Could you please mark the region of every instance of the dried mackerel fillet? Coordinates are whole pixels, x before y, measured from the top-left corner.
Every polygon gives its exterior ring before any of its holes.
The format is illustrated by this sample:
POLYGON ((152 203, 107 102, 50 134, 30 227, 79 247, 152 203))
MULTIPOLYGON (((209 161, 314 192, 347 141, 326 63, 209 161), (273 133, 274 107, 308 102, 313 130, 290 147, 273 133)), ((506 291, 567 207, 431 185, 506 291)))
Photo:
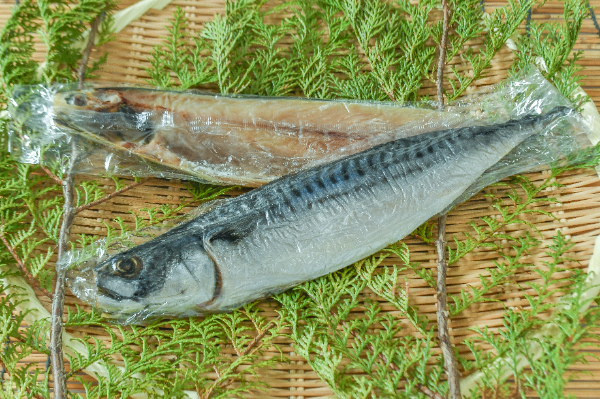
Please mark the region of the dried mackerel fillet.
POLYGON ((388 103, 280 98, 226 96, 194 92, 179 92, 134 88, 102 88, 89 90, 58 92, 54 98, 54 118, 57 125, 116 150, 136 155, 149 162, 190 174, 201 180, 218 184, 236 184, 253 187, 261 185, 284 175, 359 152, 379 144, 429 131, 455 127, 465 120, 460 115, 424 108, 404 107, 388 103))

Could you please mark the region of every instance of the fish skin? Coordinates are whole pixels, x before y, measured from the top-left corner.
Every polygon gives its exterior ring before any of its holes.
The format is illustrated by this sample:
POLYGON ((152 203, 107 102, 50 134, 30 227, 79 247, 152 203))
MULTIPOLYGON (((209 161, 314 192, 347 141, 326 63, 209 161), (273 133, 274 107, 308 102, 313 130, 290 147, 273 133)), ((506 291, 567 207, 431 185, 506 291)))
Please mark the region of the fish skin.
POLYGON ((304 99, 294 98, 238 97, 132 88, 104 88, 92 90, 59 92, 54 97, 54 118, 57 125, 118 151, 134 154, 146 160, 187 173, 207 182, 218 184, 234 184, 256 187, 289 173, 344 157, 381 143, 404 137, 447 127, 453 127, 465 121, 461 116, 424 108, 407 108, 392 104, 349 101, 304 99))
POLYGON ((431 217, 442 211, 457 198, 482 174, 524 140, 540 131, 558 118, 573 112, 570 108, 558 107, 545 115, 529 116, 503 124, 437 131, 382 144, 354 155, 281 178, 234 199, 150 241, 109 258, 93 269, 98 290, 94 305, 104 310, 135 317, 154 315, 186 316, 229 310, 253 300, 337 270, 361 259, 403 238, 431 217), (135 277, 124 277, 118 270, 124 264, 132 265, 131 258, 141 268, 135 277))

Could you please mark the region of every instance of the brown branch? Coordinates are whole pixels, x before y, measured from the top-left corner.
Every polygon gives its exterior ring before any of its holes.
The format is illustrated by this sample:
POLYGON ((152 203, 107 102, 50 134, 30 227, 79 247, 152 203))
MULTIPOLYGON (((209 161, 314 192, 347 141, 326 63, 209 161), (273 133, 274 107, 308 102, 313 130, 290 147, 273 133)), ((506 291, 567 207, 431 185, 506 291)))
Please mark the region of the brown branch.
POLYGON ((145 179, 135 182, 112 193, 104 197, 81 206, 74 209, 76 214, 109 200, 114 197, 119 195, 125 192, 146 182, 149 179, 145 179))
POLYGON ((64 185, 63 184, 63 181, 45 166, 40 164, 40 166, 45 173, 51 178, 60 186, 64 185))
MULTIPOLYGON (((42 395, 38 394, 32 394, 31 388, 25 387, 25 391, 34 398, 39 399, 44 399, 44 397, 42 395)), ((3 362, 1 358, 0 359, 0 369, 1 367, 3 371, 4 369, 4 373, 9 375, 10 377, 10 373, 4 362, 3 362)))
MULTIPOLYGON (((58 263, 56 274, 56 281, 53 302, 52 301, 50 353, 54 383, 54 399, 66 399, 68 395, 65 372, 63 349, 63 320, 65 292, 66 269, 58 263)), ((58 244, 58 255, 59 261, 68 246, 71 227, 76 214, 76 209, 73 205, 74 193, 74 169, 79 157, 76 137, 72 137, 72 148, 69 166, 62 185, 64 198, 63 215, 58 244)), ((94 39, 100 24, 102 14, 98 14, 91 24, 90 32, 87 45, 82 57, 78 75, 80 89, 82 89, 90 53, 94 45, 94 39)))
POLYGON ((215 364, 214 366, 213 364, 213 369, 215 372, 218 378, 221 378, 221 374, 220 374, 218 369, 215 364))
MULTIPOLYGON (((62 337, 65 291, 66 269, 58 263, 56 273, 56 282, 52 306, 50 351, 53 375, 54 379, 54 399, 63 399, 67 398, 67 391, 64 364, 62 337)), ((73 207, 74 187, 73 183, 74 177, 74 169, 78 156, 76 138, 72 138, 72 150, 69 168, 63 183, 63 191, 64 199, 63 216, 58 245, 58 258, 59 260, 66 250, 68 244, 68 240, 72 223, 75 217, 75 208, 73 207)))
POLYGON ((449 391, 449 399, 457 399, 461 398, 460 385, 460 375, 458 369, 456 360, 450 339, 448 323, 447 289, 446 282, 447 272, 448 266, 446 256, 446 248, 447 244, 446 237, 446 213, 438 218, 438 231, 437 250, 438 254, 437 281, 437 317, 439 342, 444 360, 444 367, 448 377, 449 391))
POLYGON ((84 83, 87 66, 90 55, 95 43, 95 36, 100 24, 102 17, 102 13, 100 13, 92 22, 88 39, 88 42, 83 54, 78 72, 78 76, 79 86, 78 86, 80 90, 84 88, 84 83))
POLYGON ((74 376, 75 375, 81 372, 92 363, 84 363, 85 365, 73 370, 72 370, 66 374, 65 379, 67 380, 74 376))
POLYGON ((243 357, 249 354, 257 344, 257 343, 261 341, 262 339, 266 334, 271 327, 279 317, 276 319, 271 320, 263 330, 250 342, 246 348, 243 353, 243 357))
POLYGON ((443 75, 444 69, 446 62, 446 51, 448 36, 449 26, 448 28, 449 18, 449 9, 448 5, 447 0, 442 0, 443 12, 443 25, 442 36, 440 41, 439 56, 437 71, 437 78, 436 82, 438 99, 440 108, 442 108, 444 103, 443 90, 443 75))
POLYGON ((20 258, 13 247, 9 243, 5 236, 3 231, 0 231, 0 239, 3 243, 9 252, 13 257, 16 263, 18 268, 26 277, 29 281, 32 286, 36 287, 46 296, 52 300, 52 295, 49 291, 42 287, 38 281, 34 277, 25 266, 23 261, 20 258))
MULTIPOLYGON (((447 245, 446 236, 446 212, 438 218, 438 228, 437 251, 438 255, 437 276, 437 317, 439 342, 444 360, 444 367, 448 378, 449 392, 449 399, 461 399, 460 384, 460 376, 452 345, 450 340, 448 322, 449 315, 447 303, 447 283, 446 279, 447 275, 448 265, 446 257, 446 249, 447 245)), ((446 51, 449 28, 449 8, 447 0, 442 0, 443 14, 443 23, 442 36, 440 42, 439 57, 437 71, 437 79, 436 83, 439 108, 442 109, 444 105, 443 82, 443 74, 446 61, 446 51)))

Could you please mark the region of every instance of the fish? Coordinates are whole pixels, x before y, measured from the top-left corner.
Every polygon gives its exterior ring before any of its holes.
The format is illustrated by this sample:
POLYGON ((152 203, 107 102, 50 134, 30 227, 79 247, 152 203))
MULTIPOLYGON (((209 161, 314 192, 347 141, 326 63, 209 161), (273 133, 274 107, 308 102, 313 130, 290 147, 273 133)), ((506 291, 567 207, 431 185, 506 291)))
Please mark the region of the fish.
POLYGON ((97 262, 85 280, 85 288, 75 293, 96 307, 129 323, 152 317, 184 317, 231 310, 244 304, 338 270, 364 258, 402 239, 431 217, 441 212, 463 194, 478 178, 526 139, 554 126, 576 111, 566 107, 557 107, 542 115, 530 115, 500 124, 440 130, 388 142, 328 163, 287 175, 225 202, 151 240, 97 262))
POLYGON ((363 102, 347 100, 320 100, 288 97, 276 98, 249 96, 231 96, 192 92, 181 92, 135 88, 110 87, 93 89, 56 92, 52 106, 54 123, 60 128, 90 140, 118 153, 131 155, 153 167, 157 166, 183 172, 202 182, 224 185, 236 185, 256 187, 287 174, 329 162, 385 142, 424 132, 459 126, 466 119, 456 113, 439 111, 425 107, 404 107, 390 103, 363 102))

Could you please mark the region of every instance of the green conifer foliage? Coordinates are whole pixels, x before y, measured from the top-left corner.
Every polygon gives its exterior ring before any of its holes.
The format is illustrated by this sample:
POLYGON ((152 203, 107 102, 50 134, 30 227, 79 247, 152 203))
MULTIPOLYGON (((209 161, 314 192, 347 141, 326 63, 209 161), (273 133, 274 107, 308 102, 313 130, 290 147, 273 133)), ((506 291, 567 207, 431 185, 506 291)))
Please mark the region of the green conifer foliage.
MULTIPOLYGON (((245 397, 248 392, 269 388, 256 377, 261 370, 286 361, 285 355, 265 356, 285 338, 339 398, 412 398, 445 397, 448 391, 433 318, 410 303, 405 277, 410 272, 434 288, 433 272, 411 260, 409 245, 400 243, 336 273, 300 285, 265 304, 251 304, 231 313, 179 320, 155 320, 144 326, 125 327, 113 324, 97 313, 70 307, 66 327, 101 329, 108 341, 82 335, 78 340, 83 350, 68 356, 71 368, 66 378, 82 383, 84 394, 71 393, 71 398, 125 398, 142 391, 153 397, 183 398, 194 392, 202 398, 245 397), (107 372, 97 375, 97 384, 82 379, 78 371, 97 364, 107 372), (278 318, 266 317, 265 306, 277 312, 278 318)), ((154 48, 147 71, 149 83, 161 88, 203 88, 222 92, 277 96, 300 95, 308 97, 404 101, 428 100, 428 88, 434 83, 441 35, 440 1, 328 0, 296 0, 282 4, 258 0, 229 0, 223 13, 194 33, 183 10, 176 8, 162 43, 154 48)), ((548 244, 523 216, 553 217, 535 206, 558 200, 545 196, 548 188, 560 188, 561 174, 573 168, 556 165, 541 184, 519 175, 497 185, 497 195, 489 195, 498 216, 471 221, 471 232, 455 236, 448 253, 451 266, 482 247, 495 252, 496 259, 478 285, 469 286, 450 298, 450 317, 459 316, 480 302, 495 300, 494 290, 509 285, 522 290, 528 306, 504 309, 502 329, 474 328, 472 336, 459 343, 469 351, 457 353, 463 377, 479 375, 475 388, 463 396, 475 398, 525 397, 526 390, 545 398, 563 398, 565 383, 576 376, 565 370, 586 360, 577 348, 598 343, 590 332, 600 318, 598 307, 591 307, 584 273, 565 268, 572 242, 558 232, 548 244), (526 268, 539 277, 540 282, 517 287, 512 277, 526 268), (534 250, 545 252, 550 261, 532 265, 528 256, 534 250), (509 372, 514 376, 516 389, 503 383, 509 372), (509 232, 517 224, 524 233, 516 236, 509 232), (506 239, 508 247, 497 243, 506 239)), ((99 42, 110 40, 112 0, 21 0, 0 35, 0 282, 13 275, 24 276, 29 284, 50 291, 63 202, 61 188, 37 165, 18 164, 8 152, 6 105, 16 84, 74 82, 82 51, 76 44, 97 14, 104 14, 99 42), (39 37, 45 49, 43 62, 33 61, 34 35, 39 37)), ((460 97, 473 83, 486 76, 494 56, 512 36, 516 44, 513 73, 533 63, 577 106, 587 99, 576 94, 582 54, 572 51, 587 10, 585 2, 565 0, 563 22, 525 22, 531 7, 545 6, 531 0, 512 0, 487 15, 478 0, 452 0, 445 91, 448 101, 460 97)), ((49 371, 20 361, 32 354, 47 354, 47 320, 23 328, 28 299, 24 291, 4 281, 0 291, 10 293, 0 298, 0 399, 49 397, 49 371)), ((107 225, 109 242, 134 229, 158 225, 177 216, 184 207, 223 196, 230 188, 189 184, 194 201, 144 210, 131 225, 119 219, 107 225)), ((75 206, 83 206, 107 196, 98 181, 77 181, 75 206)), ((426 245, 432 243, 434 223, 427 223, 412 234, 426 245)), ((579 160, 580 167, 591 168, 598 164, 597 148, 579 160)), ((83 235, 72 246, 88 245, 98 237, 83 235)), ((62 179, 61 161, 45 167, 62 179)), ((90 75, 110 58, 110 54, 87 68, 90 75)), ((125 185, 114 176, 115 192, 125 185)))

